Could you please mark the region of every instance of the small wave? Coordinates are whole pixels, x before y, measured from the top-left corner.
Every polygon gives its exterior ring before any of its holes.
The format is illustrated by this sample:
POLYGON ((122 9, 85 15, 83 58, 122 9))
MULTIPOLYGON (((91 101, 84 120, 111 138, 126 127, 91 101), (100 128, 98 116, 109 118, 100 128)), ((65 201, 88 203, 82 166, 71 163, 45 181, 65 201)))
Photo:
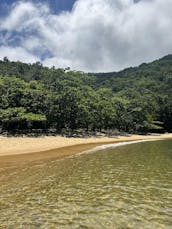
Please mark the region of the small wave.
POLYGON ((85 151, 82 152, 77 154, 77 156, 79 155, 92 153, 102 150, 112 148, 116 148, 122 146, 134 144, 139 143, 145 142, 149 142, 163 140, 165 139, 148 139, 146 140, 141 140, 122 142, 110 144, 100 145, 102 146, 96 146, 95 148, 85 151))

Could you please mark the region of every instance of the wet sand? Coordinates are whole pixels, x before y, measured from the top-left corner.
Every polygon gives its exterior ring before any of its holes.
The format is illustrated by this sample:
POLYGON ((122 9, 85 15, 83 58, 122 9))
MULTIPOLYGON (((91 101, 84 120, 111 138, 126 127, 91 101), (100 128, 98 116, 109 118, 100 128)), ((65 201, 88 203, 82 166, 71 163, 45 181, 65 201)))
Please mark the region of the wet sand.
POLYGON ((55 158, 59 159, 68 156, 74 155, 80 152, 92 149, 94 147, 106 144, 122 142, 128 141, 156 139, 172 139, 172 134, 164 134, 162 135, 147 135, 149 136, 140 135, 122 136, 115 138, 110 138, 106 137, 98 138, 94 137, 90 138, 68 138, 59 136, 55 137, 40 137, 36 138, 24 137, 0 137, 0 168, 5 166, 21 164, 36 161, 40 161, 55 158))

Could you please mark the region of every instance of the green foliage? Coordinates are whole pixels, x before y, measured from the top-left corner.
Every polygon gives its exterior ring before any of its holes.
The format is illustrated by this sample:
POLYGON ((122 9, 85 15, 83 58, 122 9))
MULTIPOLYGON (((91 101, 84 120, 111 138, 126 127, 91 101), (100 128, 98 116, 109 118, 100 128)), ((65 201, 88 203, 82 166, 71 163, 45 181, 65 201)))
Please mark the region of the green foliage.
MULTIPOLYGON (((30 113, 27 112, 25 108, 21 107, 14 107, 16 108, 0 109, 0 122, 2 126, 2 129, 15 130, 15 128, 18 129, 27 129, 34 126, 31 125, 46 123, 46 119, 45 115, 30 113)), ((38 125, 41 127, 42 127, 42 125, 38 125)))
POLYGON ((26 64, 19 62, 11 62, 4 57, 4 61, 0 61, 0 126, 5 130, 11 130, 35 128, 48 128, 52 127, 62 131, 63 128, 76 129, 80 128, 89 130, 116 129, 122 131, 131 132, 166 131, 172 131, 172 56, 170 55, 161 59, 148 64, 143 64, 136 68, 128 68, 121 72, 93 74, 86 74, 82 72, 72 71, 69 69, 59 69, 43 67, 39 62, 34 64, 26 64))

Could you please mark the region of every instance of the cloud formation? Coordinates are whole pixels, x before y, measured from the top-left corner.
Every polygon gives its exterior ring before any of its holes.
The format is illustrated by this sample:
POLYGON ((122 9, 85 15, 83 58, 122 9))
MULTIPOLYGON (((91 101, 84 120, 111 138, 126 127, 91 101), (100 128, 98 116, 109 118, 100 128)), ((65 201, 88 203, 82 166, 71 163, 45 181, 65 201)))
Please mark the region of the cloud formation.
POLYGON ((92 72, 109 71, 115 71, 130 66, 138 65, 143 62, 150 61, 172 52, 172 13, 172 0, 143 0, 138 2, 131 0, 78 0, 75 4, 71 12, 66 12, 56 15, 52 13, 47 5, 39 3, 35 3, 27 1, 20 1, 13 5, 8 15, 0 20, 0 58, 6 56, 13 60, 18 60, 28 62, 42 61, 44 65, 48 66, 65 67, 70 67, 73 69, 92 72))

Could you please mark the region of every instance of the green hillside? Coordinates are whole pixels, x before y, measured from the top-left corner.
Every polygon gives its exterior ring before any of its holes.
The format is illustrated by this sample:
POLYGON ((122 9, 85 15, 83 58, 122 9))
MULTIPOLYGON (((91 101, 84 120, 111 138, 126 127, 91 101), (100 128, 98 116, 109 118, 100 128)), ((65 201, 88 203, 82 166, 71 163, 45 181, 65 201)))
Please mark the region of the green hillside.
POLYGON ((68 69, 59 69, 43 67, 40 63, 30 64, 26 64, 19 62, 11 62, 6 58, 0 62, 0 126, 1 132, 31 131, 34 129, 42 129, 46 131, 52 128, 60 132, 64 129, 69 129, 74 130, 78 129, 95 130, 116 130, 128 132, 157 132, 172 131, 172 54, 148 64, 142 64, 138 67, 133 68, 129 68, 119 72, 90 74, 86 74, 82 72, 71 71, 68 69))

